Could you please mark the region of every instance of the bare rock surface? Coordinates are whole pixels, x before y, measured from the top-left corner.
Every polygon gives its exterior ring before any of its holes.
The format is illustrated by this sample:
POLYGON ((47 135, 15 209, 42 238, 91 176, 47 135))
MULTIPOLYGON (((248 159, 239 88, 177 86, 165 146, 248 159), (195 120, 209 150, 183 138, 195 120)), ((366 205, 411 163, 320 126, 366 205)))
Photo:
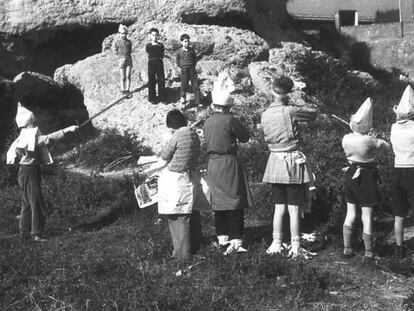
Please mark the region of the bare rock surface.
MULTIPOLYGON (((202 25, 191 25, 179 23, 168 23, 151 22, 142 27, 138 24, 132 25, 129 29, 134 51, 144 50, 145 45, 148 41, 149 30, 154 27, 160 30, 160 39, 165 46, 167 57, 174 59, 176 51, 181 47, 179 38, 184 33, 188 34, 198 56, 202 57, 203 60, 216 60, 223 61, 228 64, 246 65, 252 61, 259 60, 263 60, 268 58, 269 47, 265 40, 248 30, 244 30, 231 27, 225 27, 202 25)), ((110 50, 116 34, 105 39, 102 45, 103 51, 110 50)))
POLYGON ((121 0, 117 1, 97 0, 3 0, 0 9, 0 32, 7 33, 23 33, 42 29, 61 28, 67 29, 95 24, 111 22, 120 23, 128 23, 139 22, 143 24, 151 20, 170 21, 183 21, 197 23, 203 18, 222 17, 229 14, 238 17, 243 17, 257 27, 267 29, 272 25, 279 25, 286 15, 286 6, 285 1, 259 0, 252 1, 242 0, 183 0, 179 1, 171 0, 153 0, 149 1, 135 0, 121 0))
MULTIPOLYGON (((176 35, 186 31, 191 37, 201 59, 197 65, 197 69, 201 83, 200 89, 204 94, 211 90, 211 82, 222 67, 238 64, 245 64, 266 54, 268 48, 266 42, 251 32, 234 28, 213 26, 194 26, 168 23, 164 24, 157 24, 151 23, 141 30, 130 26, 130 37, 133 42, 133 62, 131 90, 137 90, 131 99, 124 100, 105 113, 93 120, 93 125, 98 128, 115 128, 121 132, 132 133, 146 141, 143 144, 157 150, 160 144, 162 134, 165 130, 165 117, 167 112, 177 104, 180 97, 179 91, 180 85, 178 77, 178 69, 175 65, 175 53, 179 46, 179 40, 176 35), (147 79, 147 56, 144 48, 148 38, 148 31, 153 25, 161 29, 161 38, 166 47, 166 56, 164 60, 164 66, 167 79, 167 103, 154 105, 148 102, 146 85, 147 79)), ((118 58, 111 50, 111 37, 104 41, 104 52, 87 58, 72 65, 66 65, 56 70, 54 79, 62 85, 71 84, 77 87, 83 93, 85 105, 90 115, 94 115, 121 96, 119 80, 118 58)))

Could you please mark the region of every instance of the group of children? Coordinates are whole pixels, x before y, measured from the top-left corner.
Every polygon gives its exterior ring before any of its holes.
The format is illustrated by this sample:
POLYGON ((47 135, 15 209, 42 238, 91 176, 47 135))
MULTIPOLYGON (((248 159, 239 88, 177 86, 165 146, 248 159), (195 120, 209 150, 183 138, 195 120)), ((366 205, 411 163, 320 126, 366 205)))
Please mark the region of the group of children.
MULTIPOLYGON (((351 243, 357 208, 361 208, 363 231, 362 237, 365 247, 364 263, 372 263, 374 259, 373 244, 373 210, 379 202, 377 169, 374 155, 380 150, 392 150, 396 158, 392 173, 391 190, 395 221, 396 257, 403 258, 406 254, 404 243, 404 220, 410 209, 414 207, 414 90, 408 85, 398 106, 393 108, 397 120, 391 127, 390 143, 370 135, 373 124, 373 102, 369 97, 350 119, 351 132, 343 137, 342 144, 349 166, 345 168, 345 195, 347 203, 347 212, 343 227, 344 257, 349 258, 355 255, 351 243)), ((317 118, 317 109, 289 105, 289 95, 294 85, 290 78, 284 76, 273 79, 272 87, 274 102, 262 113, 261 121, 264 137, 270 152, 262 182, 270 184, 274 207, 272 242, 266 251, 267 254, 280 254, 285 252, 283 245, 283 216, 288 211, 290 219, 291 244, 289 253, 291 257, 306 256, 306 251, 300 247, 300 233, 301 211, 309 199, 309 191, 314 180, 307 159, 302 151, 298 126, 298 122, 309 122, 317 118)), ((224 77, 220 74, 212 92, 212 101, 213 114, 205 121, 203 129, 208 160, 208 172, 207 179, 211 196, 210 203, 215 215, 215 222, 218 246, 226 248, 225 253, 243 252, 244 208, 250 205, 248 185, 245 172, 237 158, 238 144, 247 142, 250 138, 248 130, 230 113, 233 102, 231 91, 227 88, 224 77)), ((172 133, 164 144, 161 154, 162 160, 149 170, 164 169, 159 181, 160 196, 159 203, 159 214, 167 214, 176 257, 186 258, 198 247, 191 244, 192 239, 198 241, 201 234, 199 215, 194 212, 198 203, 200 177, 196 169, 200 152, 200 141, 193 128, 189 127, 181 111, 174 109, 167 114, 166 124, 172 133)), ((7 164, 20 164, 18 181, 23 201, 20 220, 20 232, 23 238, 31 238, 35 241, 44 241, 44 203, 41 191, 41 178, 40 167, 53 161, 47 149, 49 142, 60 139, 67 133, 75 131, 79 128, 75 125, 47 135, 42 135, 31 112, 19 104, 16 117, 16 122, 21 131, 7 153, 7 164)), ((158 30, 154 28, 150 30, 151 42, 146 45, 148 56, 149 100, 156 100, 155 86, 157 82, 160 99, 165 100, 164 70, 163 65, 164 47, 158 40, 158 30)), ((176 60, 182 75, 182 102, 185 103, 185 89, 190 79, 195 91, 196 102, 200 103, 195 66, 197 60, 194 50, 189 47, 189 36, 185 34, 180 37, 182 47, 177 54, 176 60)), ((124 44, 115 43, 116 49, 123 56, 119 67, 125 71, 122 75, 122 90, 127 93, 130 85, 129 77, 132 61, 130 56, 131 46, 126 37, 127 30, 124 25, 120 30, 124 44)))
MULTIPOLYGON (((165 74, 163 61, 165 49, 163 44, 159 40, 159 31, 156 27, 149 30, 150 42, 146 44, 145 49, 148 55, 148 101, 153 104, 158 102, 162 103, 166 101, 165 74), (158 87, 158 98, 156 90, 158 87)), ((181 80, 181 96, 180 103, 185 106, 187 103, 187 97, 186 95, 189 83, 190 81, 193 92, 196 106, 202 106, 197 73, 196 71, 197 57, 195 50, 190 45, 190 38, 188 34, 182 34, 180 40, 182 47, 178 51, 176 55, 176 65, 180 68, 181 80)), ((127 38, 128 28, 124 25, 119 25, 119 37, 114 40, 113 49, 119 57, 120 80, 121 92, 124 95, 131 96, 130 85, 131 85, 132 53, 132 42, 127 38)))
MULTIPOLYGON (((262 114, 261 125, 270 153, 262 181, 271 185, 271 199, 274 207, 272 242, 265 252, 270 255, 287 253, 290 257, 309 257, 314 254, 308 252, 300 246, 301 234, 300 226, 302 210, 312 196, 308 193, 313 190, 313 176, 307 159, 301 150, 300 134, 297 126, 299 122, 310 122, 317 117, 316 109, 289 105, 288 94, 292 91, 293 83, 289 77, 279 77, 274 79, 272 86, 274 101, 262 114), (283 222, 285 212, 289 212, 291 245, 285 250, 283 222)), ((243 209, 249 205, 249 191, 244 171, 237 159, 238 144, 249 141, 249 133, 231 113, 232 101, 231 93, 222 92, 216 84, 212 94, 213 114, 206 120, 203 129, 208 160, 207 181, 211 195, 210 203, 215 215, 215 223, 217 238, 217 246, 226 248, 224 254, 247 251, 243 246, 244 215, 243 209)), ((355 255, 351 244, 354 224, 357 213, 357 208, 361 208, 363 228, 362 238, 365 246, 364 264, 370 265, 374 262, 373 239, 373 209, 379 204, 378 175, 375 159, 376 152, 381 150, 390 151, 392 146, 385 141, 371 135, 373 124, 373 102, 369 97, 351 118, 350 123, 351 132, 343 137, 342 144, 349 166, 343 169, 345 176, 345 195, 347 203, 347 212, 343 227, 343 237, 344 243, 343 258, 350 258, 355 255)), ((404 219, 408 214, 409 209, 414 207, 414 91, 408 86, 398 106, 394 107, 397 121, 391 127, 391 141, 395 157, 395 166, 393 170, 391 187, 395 222, 395 235, 396 239, 395 254, 396 258, 403 258, 406 254, 403 238, 404 219)), ((199 155, 199 142, 195 151, 187 148, 187 156, 182 155, 183 146, 176 142, 169 148, 171 156, 177 150, 180 160, 195 159, 189 155, 199 155)), ((193 190, 187 197, 191 202, 193 209, 197 209, 197 193, 193 190)), ((180 238, 191 244, 191 231, 182 229, 180 238)), ((188 178, 188 184, 198 183, 197 178, 188 178)), ((167 166, 172 157, 163 157, 167 166)), ((179 245, 172 231, 173 242, 179 245)), ((188 215, 189 228, 191 228, 191 217, 188 215)), ((189 209, 185 212, 190 216, 193 210, 189 209)))

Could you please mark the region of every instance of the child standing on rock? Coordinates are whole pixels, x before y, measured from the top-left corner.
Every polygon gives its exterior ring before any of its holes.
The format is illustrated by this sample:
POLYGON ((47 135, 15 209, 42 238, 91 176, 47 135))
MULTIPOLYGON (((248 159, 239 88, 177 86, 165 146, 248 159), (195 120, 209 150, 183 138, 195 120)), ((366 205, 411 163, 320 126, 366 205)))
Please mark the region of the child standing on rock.
POLYGON ((350 258, 355 255, 353 251, 351 243, 353 230, 353 225, 356 217, 358 205, 361 209, 362 215, 363 231, 362 238, 364 242, 365 250, 365 255, 363 259, 363 264, 373 264, 373 224, 373 208, 379 203, 379 195, 377 187, 378 179, 378 174, 375 162, 375 152, 380 149, 390 150, 390 145, 383 140, 374 138, 368 134, 373 126, 373 122, 372 101, 369 97, 361 106, 357 112, 351 117, 350 126, 352 133, 347 134, 343 137, 342 144, 347 160, 350 165, 344 169, 345 173, 345 193, 347 204, 347 212, 343 227, 343 235, 344 245, 343 258, 350 258))
POLYGON ((79 126, 71 126, 47 135, 42 135, 36 124, 36 120, 33 113, 19 104, 17 109, 16 122, 21 131, 19 136, 12 144, 7 153, 7 164, 12 164, 19 163, 20 167, 18 174, 18 183, 21 191, 23 202, 21 211, 19 228, 21 237, 26 239, 31 237, 34 241, 39 242, 46 241, 43 236, 45 220, 45 205, 41 189, 41 165, 47 165, 54 162, 46 146, 51 142, 60 140, 68 133, 76 131, 79 126))
POLYGON ((121 24, 118 30, 120 37, 114 41, 114 50, 117 55, 120 56, 119 64, 120 76, 121 93, 124 95, 130 95, 131 76, 132 64, 132 55, 131 57, 132 49, 132 42, 127 38, 128 30, 126 26, 121 24))
POLYGON ((146 45, 146 51, 148 54, 148 98, 149 102, 154 103, 156 102, 156 84, 158 87, 158 94, 160 103, 165 101, 165 78, 163 61, 164 53, 164 45, 158 41, 159 39, 159 30, 155 28, 150 28, 150 36, 151 42, 146 45))
POLYGON ((408 213, 410 208, 414 209, 414 92, 410 85, 408 85, 402 97, 398 106, 393 108, 396 115, 396 122, 392 125, 390 138, 395 156, 395 162, 392 174, 391 190, 393 206, 393 212, 395 217, 395 221, 394 225, 396 245, 395 250, 395 254, 397 258, 401 259, 406 256, 406 247, 404 244, 404 220, 408 213))
POLYGON ((186 93, 188 86, 189 81, 191 81, 191 84, 194 94, 196 106, 202 106, 201 103, 200 92, 198 82, 198 78, 196 70, 196 66, 197 60, 196 54, 194 50, 190 45, 190 38, 188 34, 183 34, 180 38, 182 48, 178 50, 176 57, 176 62, 177 66, 181 69, 181 98, 180 103, 185 106, 186 102, 186 93))

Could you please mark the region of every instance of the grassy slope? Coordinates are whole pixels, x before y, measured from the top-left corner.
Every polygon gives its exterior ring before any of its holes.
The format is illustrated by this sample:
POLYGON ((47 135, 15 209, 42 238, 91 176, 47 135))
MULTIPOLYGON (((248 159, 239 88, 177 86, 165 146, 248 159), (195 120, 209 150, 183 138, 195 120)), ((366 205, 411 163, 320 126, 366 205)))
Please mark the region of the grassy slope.
MULTIPOLYGON (((109 180, 98 176, 78 176, 59 170, 57 175, 46 177, 43 187, 48 210, 47 233, 51 240, 43 245, 21 241, 16 234, 19 199, 17 188, 1 174, 0 209, 0 310, 248 310, 407 310, 414 308, 412 265, 410 259, 399 266, 387 256, 379 259, 377 269, 366 269, 360 265, 361 255, 346 263, 339 258, 340 228, 344 212, 344 200, 340 170, 344 161, 339 139, 348 131, 334 120, 321 116, 315 123, 303 129, 305 143, 305 150, 312 155, 319 186, 315 214, 324 218, 324 224, 332 233, 332 243, 326 246, 313 261, 305 262, 266 256, 264 252, 271 236, 271 210, 266 189, 256 183, 254 189, 257 207, 246 212, 246 239, 249 250, 247 254, 224 257, 209 245, 214 233, 211 213, 204 216, 204 233, 206 240, 201 251, 191 261, 183 263, 170 258, 171 246, 166 224, 154 225, 156 218, 155 209, 136 210, 130 179, 109 180), (196 265, 182 276, 176 277, 175 272, 190 265, 196 265)), ((350 75, 345 66, 325 56, 296 46, 286 49, 286 56, 279 59, 289 73, 298 76, 308 85, 307 92, 310 101, 320 106, 322 112, 347 116, 357 108, 367 96, 373 96, 376 103, 376 126, 382 131, 388 131, 390 123, 389 107, 398 101, 403 86, 397 82, 384 85, 372 85, 350 75)), ((255 183, 261 179, 265 157, 263 141, 253 127, 260 110, 268 104, 266 96, 245 89, 245 99, 234 111, 254 133, 253 141, 242 148, 241 157, 255 183)), ((134 145, 113 133, 106 133, 100 144, 88 143, 68 155, 64 160, 101 169, 117 158, 147 151, 138 144, 134 145), (107 153, 116 144, 116 154, 107 153), (105 165, 97 159, 107 158, 105 165), (128 150, 126 154, 117 152, 128 150)), ((384 155, 381 159, 383 183, 381 189, 388 189, 388 175, 392 157, 384 155)), ((377 217, 381 217, 390 205, 384 190, 385 196, 377 217)), ((377 240, 377 246, 384 240, 377 240)), ((377 231, 377 236, 385 235, 377 231)))
MULTIPOLYGON (((54 202, 61 208, 50 211, 47 232, 51 238, 49 242, 41 244, 20 240, 16 233, 16 207, 12 204, 3 204, 0 228, 0 271, 2 276, 0 286, 0 310, 224 310, 391 310, 406 310, 402 303, 414 284, 414 279, 392 272, 387 268, 381 270, 367 269, 361 266, 359 257, 344 263, 339 256, 340 250, 332 246, 325 249, 312 261, 296 261, 264 255, 270 235, 269 217, 271 213, 270 208, 248 210, 246 214, 246 234, 249 252, 245 254, 224 257, 210 245, 214 232, 212 214, 203 215, 203 229, 205 240, 201 250, 191 261, 183 262, 170 258, 171 244, 166 222, 154 225, 157 216, 153 206, 141 211, 135 207, 131 193, 116 188, 114 180, 107 184, 95 177, 90 178, 93 182, 81 182, 78 176, 66 176, 65 185, 59 185, 64 193, 77 182, 88 193, 88 197, 79 196, 69 202, 54 202), (122 197, 114 201, 124 206, 124 214, 114 223, 95 231, 67 230, 75 224, 83 222, 97 212, 86 212, 89 208, 98 210, 100 205, 108 207, 113 200, 105 201, 107 192, 111 197, 120 192, 122 197), (180 277, 175 275, 180 269, 195 265, 180 277), (71 209, 72 218, 68 218, 65 206, 71 209), (80 207, 79 202, 90 202, 80 207)), ((9 202, 18 203, 16 190, 13 186, 9 191, 9 202)), ((46 200, 49 204, 54 195, 45 188, 46 200)), ((48 178, 48 184, 62 176, 48 178)), ((121 179, 122 187, 132 186, 121 179)))

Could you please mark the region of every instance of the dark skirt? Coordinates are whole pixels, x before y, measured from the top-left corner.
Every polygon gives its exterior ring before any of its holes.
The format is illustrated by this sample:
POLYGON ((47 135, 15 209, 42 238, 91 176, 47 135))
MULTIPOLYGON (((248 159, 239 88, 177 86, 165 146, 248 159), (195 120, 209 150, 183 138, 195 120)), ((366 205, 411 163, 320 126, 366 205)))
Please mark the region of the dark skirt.
POLYGON ((246 180, 242 169, 234 155, 211 155, 208 162, 208 182, 211 192, 211 203, 213 211, 234 210, 248 207, 248 190, 246 180))

